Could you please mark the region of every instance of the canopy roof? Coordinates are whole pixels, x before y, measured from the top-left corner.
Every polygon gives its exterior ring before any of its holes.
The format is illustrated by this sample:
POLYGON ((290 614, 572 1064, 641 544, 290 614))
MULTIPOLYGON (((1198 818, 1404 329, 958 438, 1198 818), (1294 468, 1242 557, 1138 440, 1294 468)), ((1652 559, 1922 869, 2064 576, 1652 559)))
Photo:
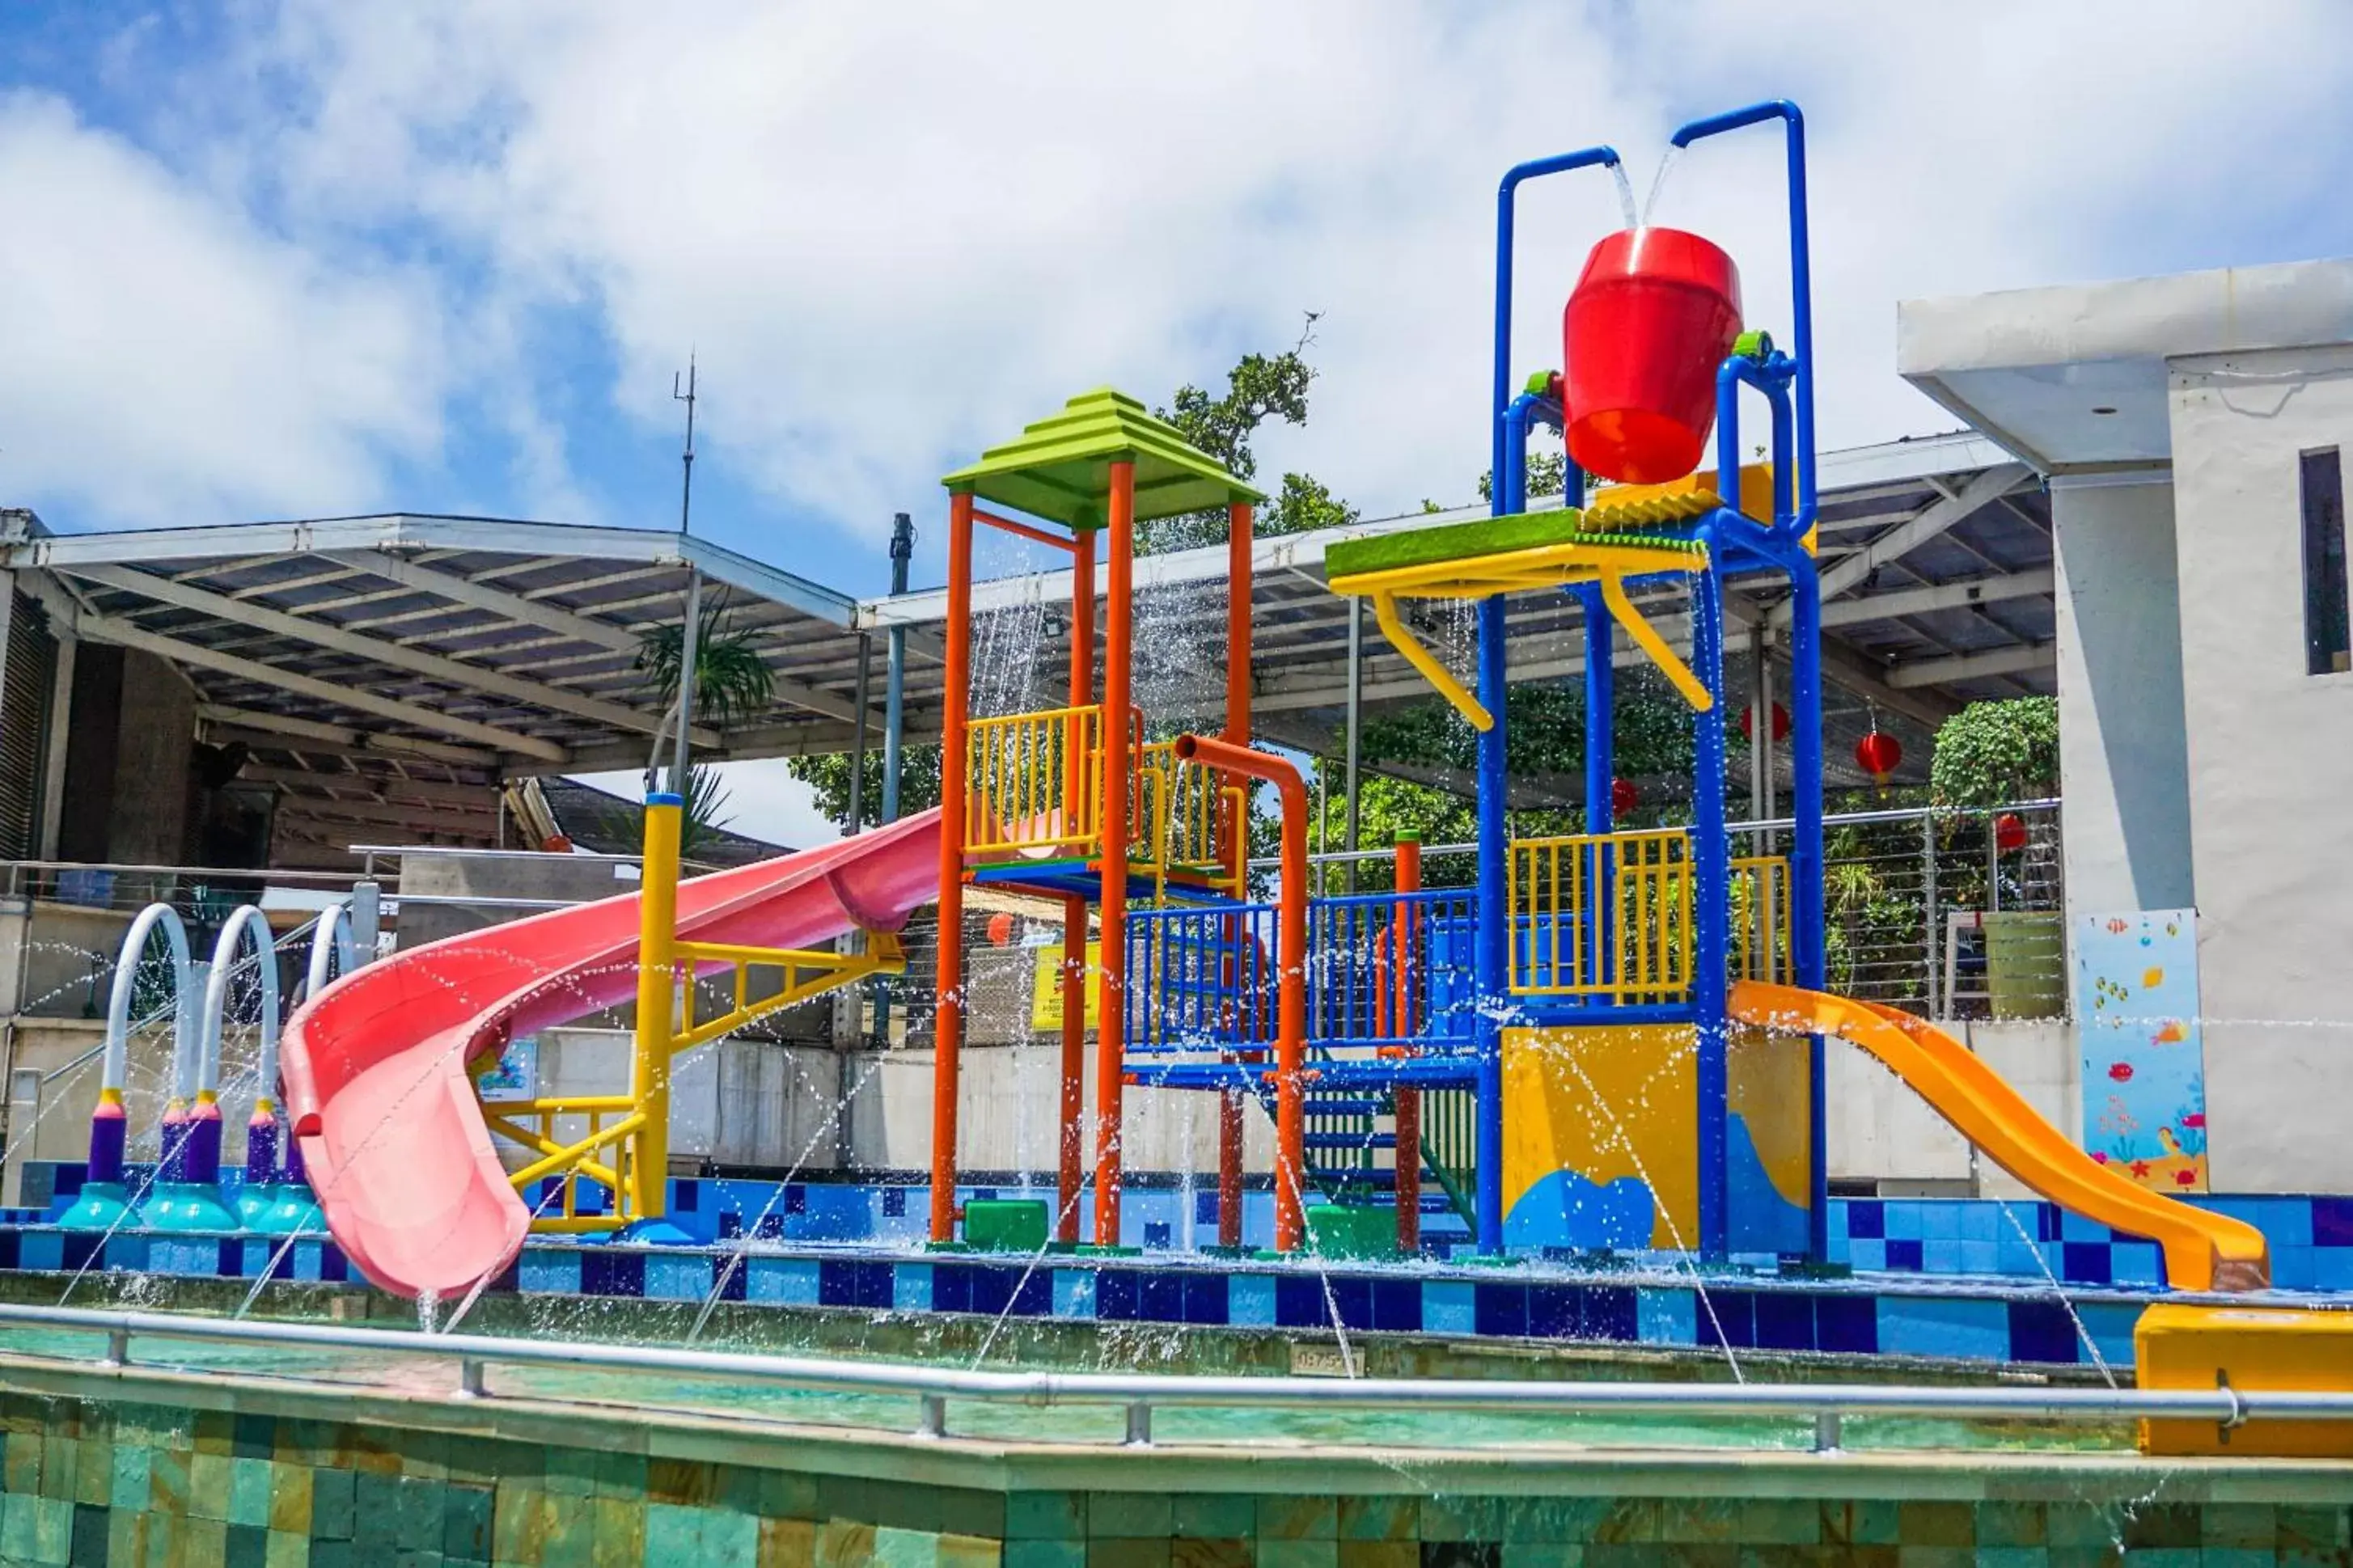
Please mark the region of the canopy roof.
POLYGON ((1141 521, 1263 500, 1265 495, 1240 481, 1211 457, 1191 445, 1174 426, 1151 415, 1140 402, 1106 386, 1072 397, 1060 413, 1028 426, 1018 438, 987 449, 978 462, 945 476, 945 486, 1080 531, 1103 527, 1112 464, 1125 458, 1135 464, 1135 520, 1141 521))

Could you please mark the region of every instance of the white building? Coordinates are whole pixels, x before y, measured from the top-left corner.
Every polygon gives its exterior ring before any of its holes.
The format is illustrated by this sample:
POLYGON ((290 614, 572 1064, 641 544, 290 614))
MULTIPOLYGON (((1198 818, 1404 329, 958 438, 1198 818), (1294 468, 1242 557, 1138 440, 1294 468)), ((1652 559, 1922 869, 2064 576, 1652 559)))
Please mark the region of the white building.
POLYGON ((2353 715, 2341 452, 2353 445, 2353 261, 2322 261, 1904 303, 1900 308, 1899 367, 1904 376, 2046 477, 2052 500, 2068 903, 2071 913, 2196 908, 2211 1180, 2218 1192, 2353 1190, 2353 1144, 2344 1120, 2353 1091, 2353 901, 2344 884, 2353 869, 2353 715))

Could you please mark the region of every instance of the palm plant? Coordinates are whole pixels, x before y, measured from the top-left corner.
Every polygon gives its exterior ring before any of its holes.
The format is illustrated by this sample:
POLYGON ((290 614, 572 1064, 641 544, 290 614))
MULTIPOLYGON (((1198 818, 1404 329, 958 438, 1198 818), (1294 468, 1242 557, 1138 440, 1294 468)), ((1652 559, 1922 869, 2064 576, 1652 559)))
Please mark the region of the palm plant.
MULTIPOLYGON (((773 675, 759 649, 755 632, 735 626, 723 592, 714 595, 702 612, 696 636, 694 701, 695 717, 722 728, 740 724, 765 710, 773 702, 773 675)), ((683 638, 683 624, 662 624, 641 635, 635 668, 648 677, 665 710, 674 708, 679 692, 683 638)))
POLYGON ((726 812, 730 796, 714 765, 700 763, 691 767, 686 776, 681 827, 681 854, 683 858, 693 859, 698 849, 713 839, 733 817, 726 812))

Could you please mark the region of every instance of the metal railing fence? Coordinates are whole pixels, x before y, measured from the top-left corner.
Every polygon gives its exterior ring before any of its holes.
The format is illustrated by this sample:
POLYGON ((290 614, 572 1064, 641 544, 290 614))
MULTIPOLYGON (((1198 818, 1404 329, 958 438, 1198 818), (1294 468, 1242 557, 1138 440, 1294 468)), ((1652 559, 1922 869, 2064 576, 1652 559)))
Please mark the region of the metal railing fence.
MULTIPOLYGON (((491 1373, 500 1368, 540 1367, 709 1380, 734 1386, 807 1393, 907 1396, 914 1406, 910 1426, 840 1423, 934 1438, 947 1435, 949 1400, 1046 1407, 1094 1406, 1125 1410, 1125 1447, 1149 1445, 1155 1408, 1353 1408, 1366 1413, 1433 1411, 1788 1419, 1812 1423, 1816 1448, 1836 1449, 1844 1418, 1900 1416, 1996 1422, 2109 1423, 2150 1418, 2193 1420, 2233 1428, 2252 1420, 2353 1420, 2353 1393, 2232 1389, 2160 1390, 2085 1387, 1725 1383, 1570 1382, 1214 1375, 977 1369, 551 1340, 539 1340, 0 1304, 0 1326, 93 1336, 94 1356, 4 1346, 5 1354, 65 1368, 178 1370, 138 1356, 144 1342, 270 1348, 285 1352, 332 1351, 451 1365, 450 1398, 472 1402, 500 1397, 491 1373)), ((522 1398, 609 1413, 617 1402, 596 1392, 532 1388, 522 1398)), ((284 1365, 270 1376, 272 1385, 352 1391, 350 1379, 306 1378, 284 1365)), ((1662 1426, 1654 1441, 1673 1445, 1674 1430, 1662 1426)), ((405 1395, 424 1392, 404 1381, 405 1395)))

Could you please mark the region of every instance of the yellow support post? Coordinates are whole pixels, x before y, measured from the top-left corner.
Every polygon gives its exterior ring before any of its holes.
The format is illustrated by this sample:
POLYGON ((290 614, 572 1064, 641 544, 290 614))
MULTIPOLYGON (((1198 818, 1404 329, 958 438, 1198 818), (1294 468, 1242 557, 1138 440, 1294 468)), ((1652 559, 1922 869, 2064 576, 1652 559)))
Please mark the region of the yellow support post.
POLYGON ((674 954, 682 807, 680 795, 657 793, 649 796, 644 810, 644 838, 640 903, 640 941, 631 1091, 641 1121, 632 1136, 626 1173, 628 1202, 635 1220, 657 1219, 665 1216, 676 958, 674 954))

